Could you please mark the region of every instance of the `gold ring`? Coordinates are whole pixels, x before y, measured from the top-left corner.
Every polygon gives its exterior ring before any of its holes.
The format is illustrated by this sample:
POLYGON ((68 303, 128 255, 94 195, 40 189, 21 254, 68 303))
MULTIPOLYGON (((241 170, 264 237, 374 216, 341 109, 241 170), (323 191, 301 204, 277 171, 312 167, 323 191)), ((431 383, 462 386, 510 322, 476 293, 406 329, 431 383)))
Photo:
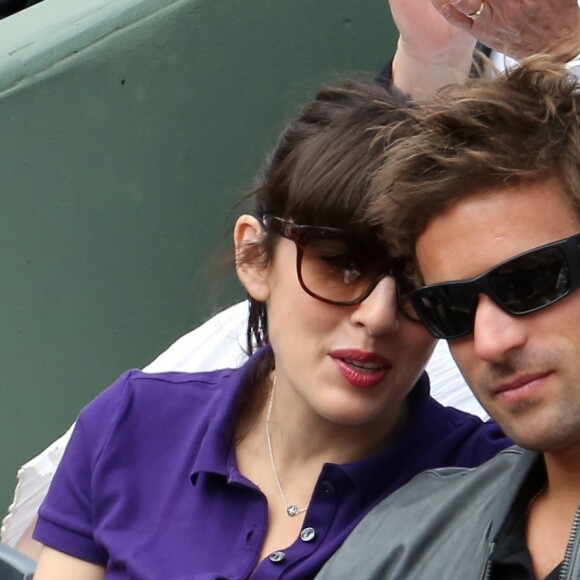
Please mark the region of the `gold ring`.
POLYGON ((485 1, 483 0, 482 1, 479 7, 476 11, 472 13, 466 16, 474 22, 480 17, 484 9, 485 1))

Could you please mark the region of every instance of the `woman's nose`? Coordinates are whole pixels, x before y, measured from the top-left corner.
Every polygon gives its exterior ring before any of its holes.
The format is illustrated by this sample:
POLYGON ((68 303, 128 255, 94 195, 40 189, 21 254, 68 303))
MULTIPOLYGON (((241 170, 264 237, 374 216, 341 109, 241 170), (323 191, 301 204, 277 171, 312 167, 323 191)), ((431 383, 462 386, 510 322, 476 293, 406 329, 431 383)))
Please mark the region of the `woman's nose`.
POLYGON ((377 335, 395 332, 399 330, 399 315, 397 303, 397 292, 395 278, 388 276, 381 279, 370 295, 362 302, 353 308, 351 319, 356 324, 365 326, 371 335, 377 335))

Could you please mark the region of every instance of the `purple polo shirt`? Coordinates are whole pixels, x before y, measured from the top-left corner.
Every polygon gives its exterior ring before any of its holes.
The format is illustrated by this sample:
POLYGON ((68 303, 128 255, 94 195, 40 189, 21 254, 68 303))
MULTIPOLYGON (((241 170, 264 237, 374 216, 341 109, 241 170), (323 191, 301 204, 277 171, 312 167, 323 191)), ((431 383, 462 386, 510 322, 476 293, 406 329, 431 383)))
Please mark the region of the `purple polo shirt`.
POLYGON ((267 526, 267 502, 260 490, 237 470, 233 436, 238 407, 260 353, 240 369, 191 374, 187 373, 148 374, 130 370, 81 412, 73 435, 40 512, 34 538, 52 548, 107 568, 107 579, 186 580, 312 578, 360 520, 376 503, 424 469, 445 466, 477 466, 509 444, 497 426, 455 409, 445 408, 429 397, 428 377, 424 374, 409 396, 411 410, 407 424, 391 447, 367 459, 343 465, 325 464, 313 493, 300 535, 293 544, 257 562, 267 526))

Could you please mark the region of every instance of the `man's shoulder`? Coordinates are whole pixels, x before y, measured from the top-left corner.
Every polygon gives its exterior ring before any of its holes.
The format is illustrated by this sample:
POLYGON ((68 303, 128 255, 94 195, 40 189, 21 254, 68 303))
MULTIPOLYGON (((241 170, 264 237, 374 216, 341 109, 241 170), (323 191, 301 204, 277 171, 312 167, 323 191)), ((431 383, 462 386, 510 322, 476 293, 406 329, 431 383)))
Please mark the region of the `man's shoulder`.
POLYGON ((433 469, 420 473, 413 480, 383 501, 366 517, 374 517, 384 511, 394 512, 398 510, 404 510, 409 517, 409 508, 419 512, 424 508, 424 504, 431 506, 436 500, 441 506, 448 502, 455 504, 458 497, 464 496, 469 497, 477 491, 477 496, 481 502, 486 492, 506 484, 510 479, 513 470, 517 468, 518 462, 525 451, 515 445, 500 452, 496 456, 480 466, 475 468, 447 467, 433 469))
POLYGON ((427 470, 419 474, 406 486, 397 492, 401 494, 412 492, 415 487, 419 488, 423 486, 427 486, 431 487, 436 486, 442 490, 452 493, 454 488, 463 485, 467 479, 470 483, 476 479, 479 485, 483 480, 487 480, 489 475, 493 473, 496 477, 498 472, 505 473, 505 470, 515 466, 523 454, 527 452, 523 449, 515 444, 501 451, 488 461, 481 465, 473 468, 453 467, 444 467, 427 470))
POLYGON ((498 498, 502 498, 503 491, 517 485, 520 470, 526 471, 524 456, 527 452, 517 447, 510 447, 478 468, 438 468, 421 473, 408 484, 384 500, 365 517, 322 571, 319 578, 346 578, 355 574, 368 579, 407 578, 425 578, 424 571, 429 570, 429 577, 461 578, 463 562, 467 558, 476 569, 484 565, 488 536, 494 516, 501 511, 498 498), (448 576, 449 570, 457 569, 458 576, 448 576))

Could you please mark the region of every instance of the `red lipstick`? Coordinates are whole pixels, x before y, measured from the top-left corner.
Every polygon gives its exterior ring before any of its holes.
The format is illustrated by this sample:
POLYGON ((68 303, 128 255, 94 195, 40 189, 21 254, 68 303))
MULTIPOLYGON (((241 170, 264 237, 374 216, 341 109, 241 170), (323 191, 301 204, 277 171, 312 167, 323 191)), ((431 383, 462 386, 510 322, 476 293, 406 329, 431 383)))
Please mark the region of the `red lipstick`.
POLYGON ((392 363, 384 357, 376 353, 368 352, 356 349, 340 349, 330 352, 329 354, 342 376, 353 386, 357 388, 364 389, 375 387, 382 382, 392 367, 392 363))

